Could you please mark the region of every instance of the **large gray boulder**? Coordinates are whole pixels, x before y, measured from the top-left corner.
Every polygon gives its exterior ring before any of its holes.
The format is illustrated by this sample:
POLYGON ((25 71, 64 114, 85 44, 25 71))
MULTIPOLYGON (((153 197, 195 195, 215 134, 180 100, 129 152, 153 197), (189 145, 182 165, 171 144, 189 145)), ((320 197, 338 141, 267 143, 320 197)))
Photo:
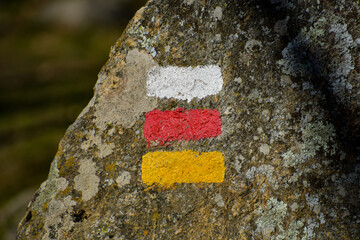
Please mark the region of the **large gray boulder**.
POLYGON ((360 147, 359 127, 360 83, 360 9, 357 1, 296 1, 288 0, 252 1, 154 0, 138 11, 117 43, 112 47, 109 60, 100 71, 93 98, 61 140, 58 152, 53 160, 48 178, 36 193, 19 225, 18 239, 303 239, 360 239, 359 191, 360 175, 359 155, 360 147), (220 120, 221 135, 218 130, 220 120))

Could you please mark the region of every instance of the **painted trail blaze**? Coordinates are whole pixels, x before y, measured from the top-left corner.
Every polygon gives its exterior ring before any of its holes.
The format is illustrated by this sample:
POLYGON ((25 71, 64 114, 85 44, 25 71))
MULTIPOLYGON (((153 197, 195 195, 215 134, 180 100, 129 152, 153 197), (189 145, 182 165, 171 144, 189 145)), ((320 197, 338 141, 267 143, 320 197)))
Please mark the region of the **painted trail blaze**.
MULTIPOLYGON (((224 158, 221 152, 216 151, 199 153, 191 150, 185 150, 183 151, 160 151, 150 152, 142 156, 142 163, 141 167, 143 183, 148 185, 157 184, 167 188, 176 183, 218 183, 223 182, 225 173, 224 158)), ((178 109, 161 111, 156 109, 145 114, 144 135, 150 148, 151 140, 156 145, 161 145, 166 142, 188 140, 198 140, 206 138, 215 137, 221 134, 222 119, 219 111, 215 109, 199 109, 185 110, 183 107, 178 109)), ((148 73, 147 86, 148 96, 163 98, 172 98, 190 101, 195 98, 201 99, 211 95, 218 94, 221 90, 224 82, 222 76, 221 67, 214 65, 206 65, 208 66, 186 67, 169 66, 165 67, 154 67, 148 73)))
POLYGON ((182 140, 197 140, 211 137, 215 137, 221 134, 221 125, 222 123, 219 111, 215 109, 205 109, 203 110, 199 109, 187 111, 183 108, 179 108, 173 111, 167 110, 163 112, 157 109, 147 113, 145 116, 144 133, 144 137, 149 141, 153 141, 158 140, 163 142, 167 141, 182 140))
POLYGON ((216 94, 221 91, 223 83, 221 68, 215 65, 206 65, 208 66, 185 67, 170 66, 157 68, 155 67, 148 72, 147 86, 148 92, 148 96, 153 96, 161 98, 173 98, 190 102, 193 98, 197 98, 201 99, 207 96, 216 94))
POLYGON ((205 152, 201 153, 189 150, 185 150, 181 152, 178 151, 174 152, 158 152, 160 151, 146 153, 142 158, 142 180, 145 184, 150 185, 156 183, 168 188, 175 183, 218 183, 223 182, 225 173, 224 158, 221 152, 213 151, 215 152, 205 152))

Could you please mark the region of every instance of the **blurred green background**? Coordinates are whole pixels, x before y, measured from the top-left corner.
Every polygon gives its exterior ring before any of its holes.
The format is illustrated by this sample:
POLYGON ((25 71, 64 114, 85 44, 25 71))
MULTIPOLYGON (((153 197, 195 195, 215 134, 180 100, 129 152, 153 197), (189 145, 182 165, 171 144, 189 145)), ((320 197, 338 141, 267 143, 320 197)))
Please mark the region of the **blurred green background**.
POLYGON ((97 74, 107 60, 110 47, 121 34, 123 30, 136 11, 145 4, 146 0, 56 0, 52 1, 38 0, 0 0, 0 239, 15 239, 15 232, 17 225, 24 213, 26 206, 36 189, 46 179, 50 164, 57 150, 58 144, 66 129, 75 119, 91 98, 93 94, 93 87, 97 79, 97 74))

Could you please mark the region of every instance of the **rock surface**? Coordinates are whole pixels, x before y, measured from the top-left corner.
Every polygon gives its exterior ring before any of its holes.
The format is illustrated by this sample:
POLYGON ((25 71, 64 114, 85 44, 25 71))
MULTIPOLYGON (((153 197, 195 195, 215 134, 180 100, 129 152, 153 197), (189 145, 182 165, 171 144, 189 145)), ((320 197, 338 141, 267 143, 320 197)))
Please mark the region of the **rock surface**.
POLYGON ((245 1, 159 0, 150 2, 139 10, 111 51, 109 60, 100 72, 93 99, 66 133, 60 144, 48 177, 34 196, 18 229, 18 239, 359 239, 360 233, 359 197, 360 169, 359 161, 360 39, 359 4, 353 1, 245 1), (142 156, 152 151, 181 151, 186 149, 201 152, 219 151, 224 155, 225 175, 222 183, 177 183, 170 188, 142 183, 142 156), (143 134, 145 114, 157 108, 162 111, 180 109, 216 109, 221 113, 222 132, 219 136, 197 140, 168 142, 164 144, 148 144, 143 134), (221 68, 223 83, 221 92, 205 97, 186 100, 148 96, 147 83, 149 71, 169 67, 217 66, 221 68))

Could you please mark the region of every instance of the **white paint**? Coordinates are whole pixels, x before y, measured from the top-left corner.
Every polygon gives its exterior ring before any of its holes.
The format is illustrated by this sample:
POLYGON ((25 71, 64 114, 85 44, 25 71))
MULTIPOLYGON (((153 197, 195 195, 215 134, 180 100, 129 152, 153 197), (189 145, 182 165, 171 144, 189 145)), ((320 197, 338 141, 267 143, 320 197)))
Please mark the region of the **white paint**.
POLYGON ((207 96, 219 93, 222 88, 223 80, 220 67, 215 65, 206 65, 208 66, 186 67, 177 67, 173 66, 163 67, 153 67, 148 73, 147 87, 148 91, 148 96, 153 96, 161 98, 173 98, 190 102, 193 98, 197 98, 201 99, 207 96))

